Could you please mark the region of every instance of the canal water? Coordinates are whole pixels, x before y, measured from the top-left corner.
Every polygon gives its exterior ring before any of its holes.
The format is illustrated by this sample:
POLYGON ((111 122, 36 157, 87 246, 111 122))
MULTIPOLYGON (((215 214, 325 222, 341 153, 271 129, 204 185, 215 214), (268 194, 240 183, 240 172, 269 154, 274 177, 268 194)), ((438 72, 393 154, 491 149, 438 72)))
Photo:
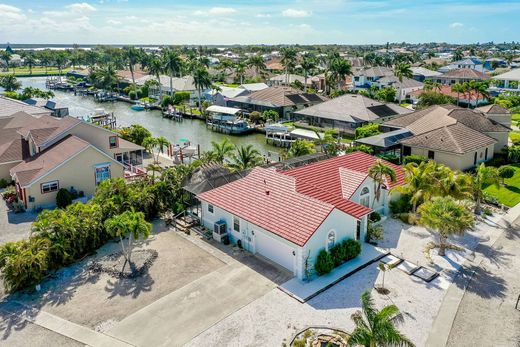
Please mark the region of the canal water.
MULTIPOLYGON (((117 120, 117 126, 123 127, 135 124, 139 124, 150 130, 154 137, 163 136, 173 143, 180 143, 183 138, 187 139, 194 145, 200 144, 202 151, 210 149, 212 141, 220 142, 225 138, 227 138, 234 144, 238 146, 252 144, 257 150, 263 154, 270 152, 278 152, 279 148, 266 144, 264 135, 256 133, 240 136, 231 136, 214 132, 208 129, 203 121, 195 119, 186 119, 182 122, 178 122, 161 117, 162 113, 158 110, 146 111, 131 111, 130 104, 122 102, 111 102, 97 103, 92 96, 74 96, 74 94, 69 92, 54 91, 55 95, 53 99, 61 105, 68 107, 70 115, 75 117, 88 115, 93 113, 96 108, 102 108, 109 112, 113 112, 117 120)), ((24 87, 30 86, 45 89, 46 77, 33 77, 29 78, 18 78, 24 87)))

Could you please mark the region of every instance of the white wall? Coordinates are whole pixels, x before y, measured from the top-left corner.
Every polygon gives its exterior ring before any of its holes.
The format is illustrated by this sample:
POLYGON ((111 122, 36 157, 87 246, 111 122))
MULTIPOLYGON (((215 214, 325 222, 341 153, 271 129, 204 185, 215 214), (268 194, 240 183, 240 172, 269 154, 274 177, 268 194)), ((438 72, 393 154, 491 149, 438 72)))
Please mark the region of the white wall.
POLYGON ((389 201, 388 196, 388 191, 382 188, 381 191, 380 199, 374 203, 375 195, 374 184, 374 180, 368 176, 363 183, 362 183, 351 197, 350 200, 351 200, 359 204, 360 202, 361 192, 363 189, 365 187, 369 189, 370 203, 368 207, 381 214, 387 215, 389 211, 389 207, 388 205, 389 201))
MULTIPOLYGON (((434 160, 439 163, 447 166, 453 169, 464 171, 469 169, 481 163, 486 161, 485 154, 486 146, 475 151, 470 152, 463 155, 460 155, 452 153, 438 151, 434 151, 435 153, 434 160), (477 155, 477 162, 474 166, 474 155, 476 151, 477 155)), ((428 158, 428 149, 419 148, 417 147, 411 147, 411 154, 423 156, 428 158)), ((488 151, 488 155, 487 160, 493 159, 494 149, 494 144, 487 147, 488 151)))

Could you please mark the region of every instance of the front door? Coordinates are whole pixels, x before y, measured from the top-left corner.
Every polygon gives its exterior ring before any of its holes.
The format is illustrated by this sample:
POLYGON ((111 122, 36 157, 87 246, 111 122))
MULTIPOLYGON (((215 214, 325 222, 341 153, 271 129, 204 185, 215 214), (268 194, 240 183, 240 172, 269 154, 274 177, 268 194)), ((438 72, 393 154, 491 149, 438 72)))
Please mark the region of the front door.
POLYGON ((116 161, 121 162, 119 163, 123 163, 123 155, 122 153, 118 153, 114 155, 116 156, 115 157, 116 161))

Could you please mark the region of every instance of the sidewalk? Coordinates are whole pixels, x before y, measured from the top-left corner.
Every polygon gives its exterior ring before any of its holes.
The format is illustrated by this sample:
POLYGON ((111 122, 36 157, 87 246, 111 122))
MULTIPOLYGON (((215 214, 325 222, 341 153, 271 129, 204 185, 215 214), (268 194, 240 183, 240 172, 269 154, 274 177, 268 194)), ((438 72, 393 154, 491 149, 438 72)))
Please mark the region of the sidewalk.
POLYGON ((363 246, 363 250, 360 256, 341 265, 328 274, 316 278, 308 282, 304 282, 295 277, 279 286, 278 288, 290 296, 303 303, 311 299, 349 276, 384 257, 390 253, 381 249, 365 243, 363 246))

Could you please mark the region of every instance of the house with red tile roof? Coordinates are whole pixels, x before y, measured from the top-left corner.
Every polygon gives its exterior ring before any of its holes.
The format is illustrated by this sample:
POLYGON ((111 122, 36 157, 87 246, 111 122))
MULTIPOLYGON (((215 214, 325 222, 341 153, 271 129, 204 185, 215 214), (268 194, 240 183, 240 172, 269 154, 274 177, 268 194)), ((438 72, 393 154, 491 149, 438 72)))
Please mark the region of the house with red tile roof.
POLYGON ((226 233, 232 243, 240 244, 245 250, 265 257, 288 269, 300 279, 304 279, 307 268, 312 269, 318 253, 323 249, 328 249, 347 238, 365 242, 369 214, 375 210, 383 214, 387 213, 390 199, 389 190, 395 186, 404 183, 404 173, 399 166, 386 162, 384 163, 395 169, 397 178, 395 182, 387 182, 383 185, 380 197, 376 199, 374 181, 368 174, 369 169, 380 159, 361 152, 355 152, 284 171, 280 171, 273 168, 255 168, 245 177, 211 190, 201 193, 197 197, 201 202, 201 224, 219 234, 226 233))

